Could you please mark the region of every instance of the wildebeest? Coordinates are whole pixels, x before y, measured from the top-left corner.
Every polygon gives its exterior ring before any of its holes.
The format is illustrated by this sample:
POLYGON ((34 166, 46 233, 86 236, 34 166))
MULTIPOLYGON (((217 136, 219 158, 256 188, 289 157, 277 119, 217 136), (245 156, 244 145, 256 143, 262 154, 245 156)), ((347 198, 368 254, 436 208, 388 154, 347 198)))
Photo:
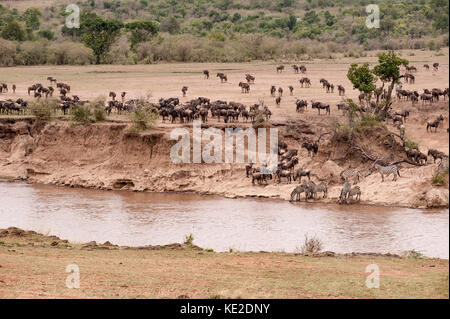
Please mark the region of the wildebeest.
POLYGON ((290 92, 291 97, 293 95, 294 87, 292 85, 288 85, 290 86, 288 87, 290 92))
POLYGON ((248 83, 240 82, 239 83, 239 87, 241 87, 242 94, 243 93, 249 93, 250 89, 250 85, 248 83))
POLYGON ((221 81, 221 83, 226 82, 227 82, 227 76, 223 73, 217 73, 216 77, 219 77, 221 81))
POLYGON ((255 79, 255 77, 250 74, 246 74, 245 76, 247 83, 254 83, 255 79))
POLYGON ((303 142, 301 146, 306 149, 307 149, 308 153, 308 156, 314 156, 318 151, 318 143, 307 142, 303 142))
POLYGON ((298 177, 299 181, 300 184, 301 182, 301 178, 304 176, 308 177, 308 180, 310 180, 310 171, 311 170, 307 169, 300 168, 295 172, 293 176, 293 180, 296 181, 298 177))
POLYGON ((270 92, 271 96, 274 96, 276 91, 276 88, 273 84, 270 89, 270 92))
POLYGON ((437 63, 433 63, 433 67, 435 71, 437 71, 439 67, 439 63, 435 62, 437 63))
POLYGON ((340 96, 343 95, 345 95, 345 89, 342 85, 338 85, 338 91, 340 96))
POLYGON ((281 72, 279 73, 283 72, 285 67, 282 65, 278 66, 276 68, 277 73, 278 73, 281 72))
POLYGON ((275 100, 276 105, 279 106, 280 106, 281 100, 281 96, 278 96, 275 100))
POLYGON ((299 112, 303 112, 307 107, 307 101, 303 100, 297 100, 296 103, 296 111, 299 112))
POLYGON ((311 82, 309 78, 305 77, 304 77, 299 80, 299 81, 301 85, 302 89, 304 86, 305 84, 305 87, 309 88, 311 86, 311 82))
POLYGON ((209 71, 208 70, 204 70, 203 73, 206 79, 209 79, 209 71))
POLYGON ((442 120, 443 123, 444 119, 442 113, 437 119, 432 122, 427 122, 427 126, 426 128, 428 133, 428 130, 429 128, 431 133, 434 126, 436 132, 439 125, 442 120))
POLYGON ((330 106, 329 104, 325 104, 321 102, 317 102, 311 101, 312 105, 311 108, 313 109, 317 109, 318 111, 319 116, 320 114, 320 110, 323 109, 327 112, 325 113, 330 115, 330 106))

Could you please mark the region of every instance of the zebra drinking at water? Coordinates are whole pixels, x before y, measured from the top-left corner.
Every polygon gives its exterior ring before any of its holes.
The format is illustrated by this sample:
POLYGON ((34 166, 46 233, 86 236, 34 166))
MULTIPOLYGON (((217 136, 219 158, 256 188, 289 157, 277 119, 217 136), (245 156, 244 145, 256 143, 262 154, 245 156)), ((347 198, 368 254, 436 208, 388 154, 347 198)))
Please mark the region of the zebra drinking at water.
POLYGON ((396 166, 398 165, 382 166, 378 164, 373 165, 375 166, 376 170, 380 173, 382 178, 382 182, 384 182, 384 175, 388 176, 391 174, 393 174, 393 181, 396 181, 398 176, 400 176, 398 167, 396 166))
POLYGON ((353 200, 353 196, 356 196, 356 200, 359 202, 360 201, 361 191, 359 186, 355 186, 349 191, 348 195, 348 199, 353 200))
POLYGON ((344 184, 343 189, 341 191, 339 199, 339 204, 342 204, 344 201, 347 202, 347 198, 349 193, 351 189, 351 185, 347 180, 344 184))

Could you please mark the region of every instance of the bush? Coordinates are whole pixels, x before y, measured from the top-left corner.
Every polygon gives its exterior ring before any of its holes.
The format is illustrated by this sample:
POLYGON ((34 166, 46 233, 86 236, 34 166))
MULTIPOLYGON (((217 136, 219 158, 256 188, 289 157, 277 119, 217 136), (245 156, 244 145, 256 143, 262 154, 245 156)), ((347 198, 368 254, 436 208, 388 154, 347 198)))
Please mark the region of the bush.
POLYGON ((133 125, 132 129, 138 131, 144 131, 148 129, 154 125, 158 117, 158 114, 153 108, 149 102, 142 98, 137 102, 135 107, 130 116, 131 122, 132 120, 133 125))
POLYGON ((87 124, 91 122, 91 119, 92 113, 89 105, 76 105, 72 108, 72 112, 71 117, 74 122, 82 124, 87 124))
POLYGON ((310 239, 306 233, 305 237, 304 242, 300 250, 302 254, 309 253, 317 253, 321 251, 323 246, 323 245, 322 241, 315 236, 311 238, 310 239))
POLYGON ((184 244, 187 245, 192 246, 193 244, 193 242, 194 238, 192 234, 188 234, 190 235, 185 235, 185 239, 184 244))
POLYGON ((36 100, 30 103, 29 108, 30 113, 35 117, 37 121, 42 122, 47 122, 51 120, 52 114, 55 109, 56 109, 57 105, 57 101, 52 99, 47 99, 49 100, 36 100))
POLYGON ((431 181, 433 186, 447 186, 448 179, 449 173, 449 169, 444 170, 446 171, 440 172, 436 172, 433 176, 431 181))
POLYGON ((100 122, 105 120, 106 118, 105 104, 106 98, 104 97, 98 97, 92 101, 88 104, 91 109, 93 114, 93 120, 96 122, 100 122))
POLYGON ((414 149, 419 150, 419 146, 420 147, 419 143, 413 142, 412 140, 406 139, 405 142, 405 147, 409 148, 410 149, 414 149))

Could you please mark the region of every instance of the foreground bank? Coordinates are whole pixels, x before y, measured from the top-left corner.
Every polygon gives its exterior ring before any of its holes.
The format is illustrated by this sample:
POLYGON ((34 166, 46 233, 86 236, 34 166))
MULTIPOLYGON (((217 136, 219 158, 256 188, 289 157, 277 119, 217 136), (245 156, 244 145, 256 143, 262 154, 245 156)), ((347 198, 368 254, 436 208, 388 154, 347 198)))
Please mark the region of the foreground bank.
POLYGON ((78 298, 82 297, 105 298, 448 298, 448 260, 423 258, 413 254, 403 258, 392 255, 364 254, 354 255, 340 255, 328 252, 312 256, 282 253, 243 253, 239 252, 217 253, 187 244, 174 244, 165 246, 121 247, 109 243, 99 244, 92 242, 84 244, 72 243, 53 236, 46 236, 30 231, 24 231, 17 228, 0 229, 0 298, 78 298), (367 275, 366 266, 376 264, 380 272, 379 288, 366 288, 367 275), (80 288, 67 289, 66 282, 75 269, 79 270, 80 288))
MULTIPOLYGON (((129 132, 127 123, 105 123, 82 126, 65 121, 56 121, 37 127, 32 119, 24 120, 4 119, 0 124, 0 178, 26 180, 33 183, 112 190, 150 191, 155 192, 192 192, 200 194, 214 194, 232 198, 241 197, 262 197, 288 200, 295 185, 285 181, 278 183, 272 180, 266 185, 252 184, 251 178, 246 178, 245 164, 176 164, 171 161, 170 149, 177 142, 170 139, 171 126, 167 127, 163 125, 144 133, 137 134, 129 132)), ((420 208, 448 207, 449 193, 447 187, 434 187, 431 181, 438 164, 432 164, 418 167, 402 163, 401 176, 397 181, 392 181, 390 177, 382 184, 379 173, 368 174, 371 163, 364 160, 356 153, 330 140, 330 134, 323 138, 317 156, 310 158, 306 150, 301 147, 302 142, 315 137, 316 131, 313 126, 299 119, 296 123, 280 127, 280 136, 291 148, 299 150, 299 166, 311 170, 311 178, 317 183, 324 181, 328 184, 328 197, 319 200, 326 203, 336 203, 342 187, 340 172, 350 166, 358 166, 366 177, 359 184, 362 192, 361 203, 366 204, 420 208)), ((384 132, 380 129, 361 136, 360 144, 379 152, 390 152, 384 132)))

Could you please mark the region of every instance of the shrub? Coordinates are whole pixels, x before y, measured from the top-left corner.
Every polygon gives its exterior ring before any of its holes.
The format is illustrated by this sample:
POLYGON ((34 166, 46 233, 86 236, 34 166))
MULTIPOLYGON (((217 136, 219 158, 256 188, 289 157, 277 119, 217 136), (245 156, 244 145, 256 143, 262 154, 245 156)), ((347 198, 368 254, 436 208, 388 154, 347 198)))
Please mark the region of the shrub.
POLYGON ((419 150, 419 145, 420 147, 419 143, 413 142, 412 140, 406 139, 405 142, 405 147, 409 148, 410 149, 414 149, 419 150))
POLYGON ((91 122, 91 117, 92 113, 89 105, 75 105, 72 109, 72 113, 71 117, 74 122, 82 124, 87 124, 91 122))
POLYGON ((306 233, 305 237, 304 242, 300 250, 302 254, 309 253, 317 253, 321 251, 323 246, 323 245, 322 241, 315 236, 311 238, 310 239, 306 233))
POLYGON ((444 170, 446 171, 441 172, 437 171, 433 176, 431 181, 433 186, 447 186, 448 177, 449 173, 449 169, 444 170))
POLYGON ((142 98, 137 102, 135 107, 130 116, 133 125, 132 129, 138 131, 144 131, 148 129, 154 125, 158 117, 158 114, 153 108, 149 102, 142 98))
POLYGON ((52 99, 45 100, 41 99, 43 100, 37 100, 30 103, 29 107, 28 107, 31 114, 35 117, 37 121, 42 122, 47 122, 51 120, 52 114, 55 109, 56 109, 57 105, 57 101, 52 99))
POLYGON ((192 234, 188 234, 190 235, 185 235, 185 239, 184 244, 187 245, 192 246, 193 244, 193 242, 194 238, 192 234))
POLYGON ((106 118, 105 104, 106 98, 104 97, 98 97, 92 101, 88 104, 91 109, 93 114, 93 119, 97 122, 104 121, 106 118))
POLYGON ((413 249, 414 250, 405 251, 403 254, 404 257, 406 258, 418 260, 416 259, 422 259, 426 257, 421 253, 413 249))

